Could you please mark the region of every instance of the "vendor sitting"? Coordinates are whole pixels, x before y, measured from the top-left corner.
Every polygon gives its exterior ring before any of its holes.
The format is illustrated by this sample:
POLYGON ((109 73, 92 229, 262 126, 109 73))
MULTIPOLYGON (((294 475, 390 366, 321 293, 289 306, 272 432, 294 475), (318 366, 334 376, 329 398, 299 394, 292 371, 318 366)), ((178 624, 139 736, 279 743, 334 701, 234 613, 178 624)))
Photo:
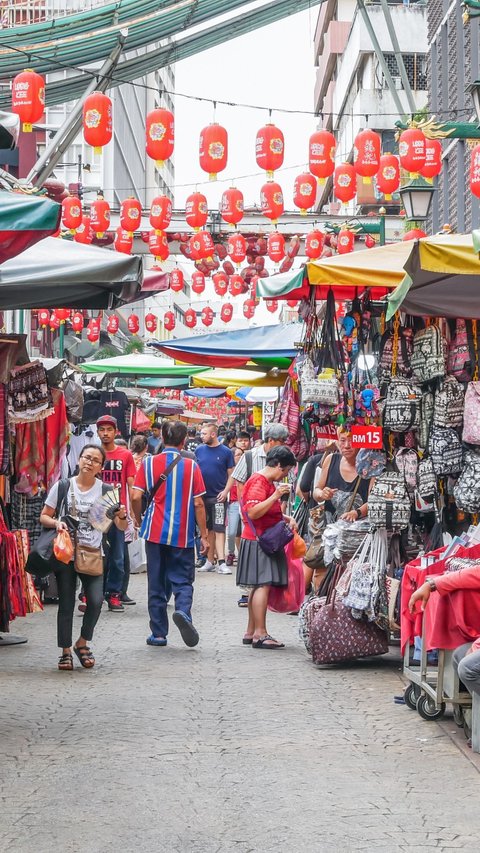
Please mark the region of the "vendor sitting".
MULTIPOLYGON (((416 601, 422 601, 422 611, 428 602, 431 592, 436 590, 441 596, 457 590, 480 590, 480 563, 457 571, 436 576, 430 578, 412 594, 408 606, 410 613, 414 612, 416 601)), ((456 649, 453 656, 453 665, 458 674, 459 680, 463 683, 470 693, 480 695, 480 636, 473 642, 465 643, 456 649)))
POLYGON ((353 447, 351 433, 343 427, 339 427, 337 431, 337 443, 338 452, 326 456, 321 467, 317 468, 313 492, 313 498, 317 502, 325 501, 325 511, 332 519, 337 517, 350 522, 356 521, 367 516, 368 508, 368 494, 373 481, 366 479, 360 479, 355 468, 355 462, 358 450, 353 447), (342 506, 350 506, 355 492, 353 507, 347 511, 342 511, 342 506))

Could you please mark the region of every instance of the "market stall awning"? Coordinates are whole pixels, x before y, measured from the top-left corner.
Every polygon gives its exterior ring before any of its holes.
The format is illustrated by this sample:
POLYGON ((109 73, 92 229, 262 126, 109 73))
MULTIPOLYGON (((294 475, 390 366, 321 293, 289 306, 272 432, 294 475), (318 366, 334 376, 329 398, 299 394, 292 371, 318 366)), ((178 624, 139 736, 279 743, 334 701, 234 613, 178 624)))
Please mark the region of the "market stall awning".
POLYGON ((210 387, 226 389, 228 388, 257 387, 282 387, 285 383, 286 378, 284 374, 279 374, 275 376, 262 372, 238 369, 232 370, 219 368, 214 370, 208 370, 192 377, 192 384, 196 387, 210 387))
POLYGON ((138 382, 138 387, 141 389, 158 389, 163 388, 184 389, 188 389, 190 381, 189 376, 185 377, 167 377, 149 378, 143 379, 138 382))
POLYGON ((284 273, 281 273, 263 278, 259 278, 257 282, 257 295, 264 298, 287 299, 295 299, 308 298, 310 291, 310 284, 306 272, 306 268, 304 265, 302 269, 284 273))
POLYGON ((226 396, 226 391, 221 388, 205 388, 207 387, 201 389, 191 388, 184 392, 184 396, 196 398, 203 398, 207 399, 220 398, 226 396))
POLYGON ((357 290, 369 288, 378 288, 383 290, 396 288, 404 278, 404 266, 408 259, 412 250, 412 241, 405 241, 335 256, 307 264, 307 271, 310 284, 320 286, 334 286, 336 293, 340 294, 344 291, 346 299, 352 298, 357 290))
POLYGON ((240 387, 236 392, 236 397, 237 397, 253 404, 267 402, 273 402, 278 400, 279 390, 278 392, 278 387, 267 387, 256 388, 246 386, 248 387, 240 387))
POLYGON ((209 369, 201 366, 176 365, 171 362, 154 355, 147 355, 139 353, 86 362, 80 366, 86 373, 107 373, 119 376, 125 376, 186 377, 207 371, 209 369))
POLYGON ((138 256, 132 256, 93 246, 47 237, 15 258, 5 262, 0 268, 0 309, 30 309, 48 307, 103 309, 116 307, 131 300, 139 293, 143 279, 142 259, 138 256))
POLYGON ((418 316, 436 316, 454 318, 480 319, 480 261, 478 252, 479 248, 473 235, 460 235, 454 234, 423 238, 410 244, 409 256, 406 260, 403 279, 396 290, 388 298, 389 303, 388 316, 392 316, 399 307, 405 312, 418 316))
MULTIPOLYGON (((43 196, 38 196, 22 194, 5 190, 0 190, 0 260, 1 264, 22 253, 27 249, 45 238, 55 233, 59 227, 61 216, 61 205, 43 196)), ((2 308, 23 306, 16 305, 6 306, 2 304, 2 308)))
POLYGON ((150 346, 155 347, 165 354, 184 362, 222 368, 242 368, 250 361, 259 366, 271 367, 276 366, 281 367, 288 366, 297 353, 295 345, 302 337, 302 325, 298 323, 255 327, 251 327, 246 329, 214 333, 164 342, 151 342, 150 346))

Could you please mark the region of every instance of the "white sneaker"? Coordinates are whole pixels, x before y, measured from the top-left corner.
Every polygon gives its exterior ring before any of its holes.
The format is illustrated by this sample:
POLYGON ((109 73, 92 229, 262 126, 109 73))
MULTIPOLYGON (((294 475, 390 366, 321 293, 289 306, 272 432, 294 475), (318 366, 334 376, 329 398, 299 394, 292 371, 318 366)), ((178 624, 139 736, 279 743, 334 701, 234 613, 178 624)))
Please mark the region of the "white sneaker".
POLYGON ((227 575, 232 575, 232 572, 230 568, 226 565, 225 561, 221 561, 223 562, 219 562, 217 569, 217 573, 227 575))
POLYGON ((215 567, 214 566, 211 562, 207 560, 202 566, 196 569, 197 572, 211 572, 215 571, 215 567))

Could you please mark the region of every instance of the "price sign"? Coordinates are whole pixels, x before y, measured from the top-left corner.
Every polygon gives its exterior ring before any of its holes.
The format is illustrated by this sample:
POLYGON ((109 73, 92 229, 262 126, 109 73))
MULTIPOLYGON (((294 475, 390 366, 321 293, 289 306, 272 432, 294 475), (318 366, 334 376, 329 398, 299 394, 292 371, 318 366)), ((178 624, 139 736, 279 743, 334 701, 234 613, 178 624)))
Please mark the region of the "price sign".
POLYGON ((337 425, 330 423, 320 426, 316 432, 316 438, 322 439, 335 440, 337 439, 337 425))
POLYGON ((352 440, 352 446, 357 449, 374 449, 381 450, 383 446, 383 432, 382 427, 373 425, 367 426, 352 426, 351 430, 352 440))

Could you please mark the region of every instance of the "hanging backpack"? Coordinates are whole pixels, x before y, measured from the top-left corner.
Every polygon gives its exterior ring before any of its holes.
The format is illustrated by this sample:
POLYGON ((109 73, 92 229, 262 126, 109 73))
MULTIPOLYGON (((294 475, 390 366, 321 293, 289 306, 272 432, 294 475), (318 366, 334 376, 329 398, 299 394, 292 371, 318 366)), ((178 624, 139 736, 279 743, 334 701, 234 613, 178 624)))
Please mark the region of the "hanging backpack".
POLYGON ((462 438, 464 442, 471 444, 480 444, 480 381, 473 381, 468 384, 465 395, 464 418, 464 422, 462 438))
POLYGON ((414 494, 417 483, 417 475, 419 464, 419 460, 417 452, 412 448, 402 447, 397 452, 395 456, 395 464, 400 474, 402 474, 410 496, 414 494))
POLYGON ((67 418, 70 423, 78 424, 82 422, 84 403, 83 387, 72 379, 68 379, 65 383, 63 390, 67 413, 67 418))
POLYGON ((475 362, 475 352, 473 342, 472 320, 456 319, 456 332, 450 343, 448 352, 447 363, 447 370, 449 374, 455 377, 459 382, 467 382, 472 378, 475 362))
POLYGON ((372 529, 382 528, 394 531, 399 531, 408 527, 411 513, 411 503, 406 484, 402 474, 392 471, 388 471, 378 477, 369 495, 368 504, 368 519, 372 529))
POLYGON ((473 450, 467 450, 464 455, 463 469, 454 487, 453 493, 456 504, 459 510, 469 513, 478 513, 480 510, 480 455, 473 450))
POLYGON ((432 392, 428 391, 422 394, 420 406, 420 423, 418 433, 418 447, 420 451, 424 452, 427 448, 430 431, 433 423, 434 403, 434 396, 432 392))
POLYGON ((413 352, 411 363, 413 374, 416 380, 422 384, 429 382, 435 379, 444 377, 446 370, 446 343, 439 326, 432 324, 414 335, 413 352))
POLYGON ((420 386, 412 380, 399 377, 393 377, 388 385, 383 412, 383 424, 385 428, 397 432, 404 432, 414 429, 418 429, 420 422, 420 403, 422 394, 420 386))
POLYGON ((339 401, 339 383, 334 370, 326 370, 318 376, 312 361, 309 356, 306 356, 299 371, 301 395, 303 405, 314 403, 329 406, 337 406, 339 401))
POLYGON ((421 498, 426 501, 431 501, 435 495, 437 490, 437 480, 432 459, 428 456, 426 456, 419 462, 417 476, 417 491, 421 498))
POLYGON ((434 401, 433 422, 435 426, 446 428, 448 427, 453 428, 459 427, 463 424, 464 406, 465 404, 463 387, 454 376, 446 376, 438 389, 435 393, 434 401))
POLYGON ((391 376, 408 377, 412 377, 411 359, 413 352, 413 329, 409 328, 400 328, 397 333, 393 330, 387 330, 382 337, 380 342, 378 366, 377 372, 380 386, 389 381, 391 376), (394 366, 394 353, 396 354, 395 369, 393 371, 394 366))
POLYGON ((428 452, 431 459, 436 476, 445 476, 456 475, 461 471, 462 467, 463 452, 461 443, 457 433, 454 429, 448 428, 443 428, 433 425, 430 434, 428 444, 428 452))

